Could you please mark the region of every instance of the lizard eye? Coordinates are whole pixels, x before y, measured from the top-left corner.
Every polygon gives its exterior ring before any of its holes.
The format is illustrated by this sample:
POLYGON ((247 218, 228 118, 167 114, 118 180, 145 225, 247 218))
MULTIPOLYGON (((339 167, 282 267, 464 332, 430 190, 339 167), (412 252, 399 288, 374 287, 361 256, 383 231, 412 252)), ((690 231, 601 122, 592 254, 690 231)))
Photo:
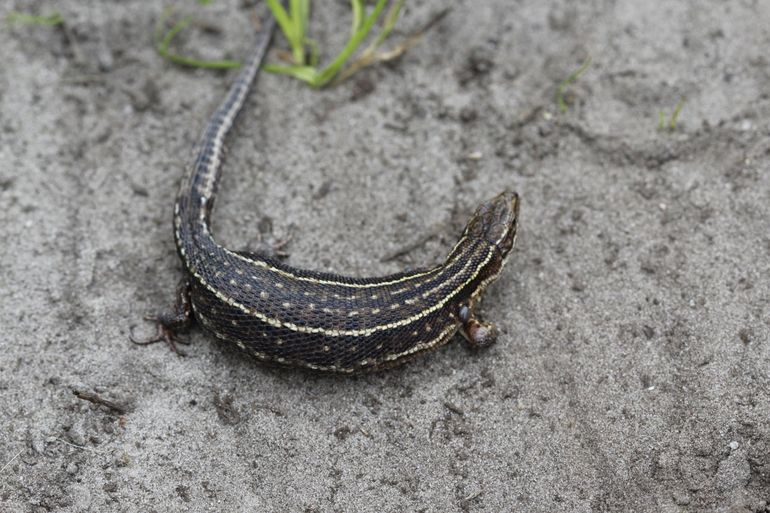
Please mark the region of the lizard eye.
POLYGON ((494 223, 487 231, 487 240, 492 244, 497 244, 503 239, 505 235, 507 230, 507 226, 503 223, 494 223))

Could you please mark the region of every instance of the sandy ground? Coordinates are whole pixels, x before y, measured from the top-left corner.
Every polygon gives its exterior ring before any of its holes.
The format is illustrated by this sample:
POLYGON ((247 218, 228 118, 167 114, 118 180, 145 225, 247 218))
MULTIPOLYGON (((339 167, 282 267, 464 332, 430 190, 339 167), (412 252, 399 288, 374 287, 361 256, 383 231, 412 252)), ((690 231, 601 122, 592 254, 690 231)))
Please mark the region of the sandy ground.
MULTIPOLYGON (((161 60, 152 48, 152 28, 163 6, 146 2, 14 1, 0 9, 63 13, 65 27, 0 27, 0 326, 0 511, 5 512, 233 511, 385 512, 523 511, 770 512, 770 227, 770 2, 460 1, 426 39, 396 63, 366 71, 337 88, 316 92, 286 77, 262 76, 234 135, 213 224, 218 238, 235 249, 254 247, 271 223, 276 238, 292 233, 291 264, 358 275, 382 274, 437 262, 448 251, 474 205, 508 186, 520 192, 523 204, 518 244, 502 279, 488 293, 481 312, 503 330, 498 345, 477 354, 456 342, 399 370, 349 379, 261 367, 195 329, 182 358, 161 345, 138 347, 128 343, 129 330, 149 334, 141 315, 167 307, 181 272, 170 227, 173 196, 200 130, 233 74, 180 68, 161 60), (590 56, 592 65, 565 95, 570 108, 563 114, 553 101, 557 85, 590 56), (119 402, 123 412, 78 399, 73 390, 119 402), (667 119, 684 97, 675 131, 657 130, 661 111, 667 119), (383 262, 383 256, 416 245, 404 256, 383 262)), ((207 24, 182 34, 180 46, 209 58, 242 57, 252 43, 254 2, 217 0, 206 9, 191 1, 178 7, 207 24)), ((312 16, 312 35, 325 49, 341 47, 349 26, 348 3, 326 1, 312 16)), ((395 37, 420 28, 445 2, 411 2, 395 37)))

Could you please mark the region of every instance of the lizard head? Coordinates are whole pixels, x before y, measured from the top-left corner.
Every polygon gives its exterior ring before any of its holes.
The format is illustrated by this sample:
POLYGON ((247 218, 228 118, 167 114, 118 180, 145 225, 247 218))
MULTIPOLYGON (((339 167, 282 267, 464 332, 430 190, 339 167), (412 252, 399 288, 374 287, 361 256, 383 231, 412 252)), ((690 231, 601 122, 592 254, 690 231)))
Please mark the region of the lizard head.
POLYGON ((517 193, 506 190, 492 199, 481 204, 477 209, 466 227, 465 232, 469 236, 482 240, 498 249, 501 257, 505 257, 511 250, 515 241, 519 211, 519 198, 517 193))

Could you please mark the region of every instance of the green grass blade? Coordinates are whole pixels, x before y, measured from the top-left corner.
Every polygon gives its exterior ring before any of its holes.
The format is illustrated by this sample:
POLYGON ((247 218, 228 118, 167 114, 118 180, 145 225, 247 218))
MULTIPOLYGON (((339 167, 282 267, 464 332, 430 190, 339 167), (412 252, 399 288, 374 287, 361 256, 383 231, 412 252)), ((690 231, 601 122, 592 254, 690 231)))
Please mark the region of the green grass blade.
POLYGON ((676 130, 677 120, 685 102, 685 98, 682 98, 676 106, 669 123, 669 130, 672 131, 676 130))
POLYGON ((61 24, 65 21, 59 12, 55 12, 48 16, 34 15, 13 11, 7 14, 6 21, 9 25, 15 24, 53 26, 61 24))
POLYGON ((305 55, 304 46, 305 34, 307 23, 307 17, 309 9, 308 0, 290 0, 289 7, 289 18, 293 26, 293 35, 294 39, 291 42, 293 57, 296 65, 305 65, 305 55))
POLYGON ((291 5, 292 3, 291 15, 295 20, 296 33, 304 39, 306 35, 307 31, 309 15, 309 0, 292 0, 291 5))
POLYGON ((675 131, 677 126, 677 121, 685 103, 686 98, 682 97, 677 104, 667 124, 666 117, 664 110, 659 112, 658 130, 661 131, 667 130, 671 132, 675 131))
POLYGON ((288 12, 280 0, 267 0, 268 6, 276 19, 291 47, 294 65, 268 64, 264 66, 265 71, 292 76, 307 83, 312 87, 319 88, 325 86, 338 75, 347 62, 369 35, 388 4, 392 5, 383 19, 382 29, 373 42, 362 54, 365 58, 367 53, 373 54, 377 47, 384 42, 394 28, 406 0, 378 0, 371 11, 367 16, 365 0, 351 0, 353 18, 351 26, 351 35, 344 47, 327 66, 319 70, 317 64, 319 54, 317 45, 307 35, 310 6, 310 0, 288 0, 288 12), (309 66, 307 58, 307 50, 309 50, 309 66))
POLYGON ((287 12, 279 0, 267 0, 267 5, 277 22, 285 36, 291 41, 295 38, 294 34, 293 23, 287 12))
POLYGON ((271 73, 287 75, 291 76, 312 85, 317 81, 318 72, 316 68, 311 66, 287 66, 272 64, 265 64, 262 68, 263 70, 271 73))
POLYGON ((564 94, 568 87, 578 79, 588 68, 592 60, 590 55, 580 67, 580 68, 568 76, 565 80, 561 82, 557 90, 556 101, 559 109, 562 113, 566 113, 568 109, 568 106, 564 99, 564 94))
POLYGON ((396 1, 386 15, 383 25, 383 30, 378 35, 375 40, 369 48, 373 51, 379 47, 390 34, 393 29, 394 28, 401 10, 406 0, 396 0, 396 1))
POLYGON ((298 56, 303 57, 301 54, 303 53, 301 47, 303 39, 299 38, 295 31, 295 24, 293 20, 284 8, 279 0, 267 0, 267 5, 277 22, 287 40, 292 48, 292 53, 296 62, 298 56))
POLYGON ((339 71, 347 60, 367 36, 381 13, 388 0, 378 0, 373 11, 366 19, 358 31, 353 35, 344 48, 331 63, 318 74, 316 83, 312 84, 315 87, 321 87, 329 82, 339 71))
POLYGON ((162 36, 162 25, 171 13, 167 10, 162 15, 156 28, 156 50, 162 57, 175 63, 184 66, 209 69, 228 69, 240 67, 240 62, 231 60, 206 60, 198 59, 174 53, 170 51, 169 47, 174 38, 191 23, 192 19, 189 17, 184 18, 172 26, 166 34, 162 36))
POLYGON ((365 11, 364 6, 364 0, 351 0, 351 6, 353 14, 352 20, 351 33, 351 38, 356 34, 364 20, 364 15, 365 11))

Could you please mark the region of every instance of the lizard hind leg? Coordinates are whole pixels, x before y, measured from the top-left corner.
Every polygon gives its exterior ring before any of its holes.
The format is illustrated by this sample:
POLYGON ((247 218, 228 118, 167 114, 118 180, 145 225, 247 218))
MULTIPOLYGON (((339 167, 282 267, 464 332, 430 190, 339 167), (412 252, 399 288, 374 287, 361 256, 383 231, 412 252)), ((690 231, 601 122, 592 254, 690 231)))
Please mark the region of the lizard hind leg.
POLYGON ((157 330, 155 335, 142 340, 135 339, 133 335, 133 331, 128 335, 131 342, 137 345, 148 345, 160 342, 165 341, 171 350, 177 354, 184 355, 177 347, 177 343, 185 345, 189 343, 185 340, 180 339, 177 334, 185 331, 192 325, 192 306, 190 296, 190 284, 188 279, 185 278, 180 281, 176 291, 176 301, 173 310, 169 312, 163 312, 155 315, 145 316, 145 320, 153 322, 157 325, 157 330))
POLYGON ((495 343, 499 333, 497 329, 493 324, 480 321, 475 315, 471 306, 466 304, 460 306, 458 315, 461 322, 461 326, 460 331, 470 346, 477 348, 487 347, 495 343))

